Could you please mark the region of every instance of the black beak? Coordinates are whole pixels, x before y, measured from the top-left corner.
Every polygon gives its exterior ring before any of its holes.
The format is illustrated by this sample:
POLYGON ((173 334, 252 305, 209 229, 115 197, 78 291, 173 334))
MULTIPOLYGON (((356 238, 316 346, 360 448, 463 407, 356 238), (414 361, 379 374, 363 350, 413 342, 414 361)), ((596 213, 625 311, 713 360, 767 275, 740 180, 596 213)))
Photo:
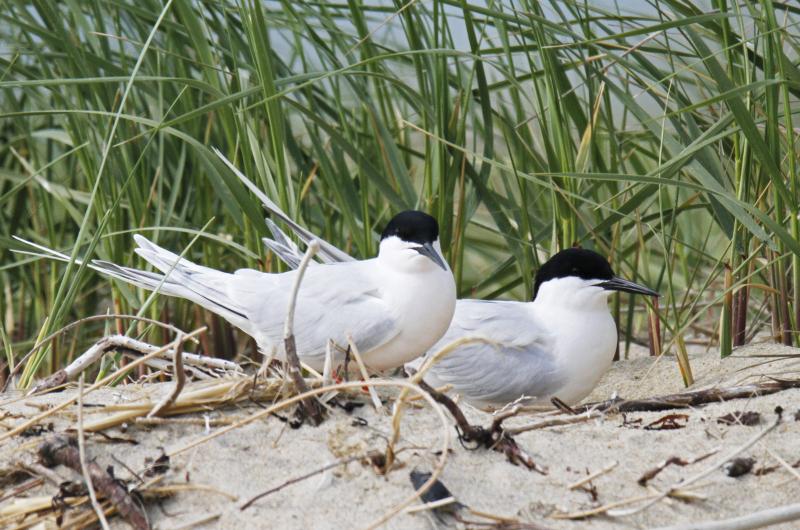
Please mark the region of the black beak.
POLYGON ((435 249, 432 243, 425 243, 420 246, 413 249, 422 255, 428 257, 444 270, 447 271, 447 266, 435 249))
POLYGON ((660 294, 653 290, 633 282, 617 277, 613 277, 612 279, 604 281, 597 285, 607 290, 613 290, 646 295, 651 296, 658 297, 660 294))

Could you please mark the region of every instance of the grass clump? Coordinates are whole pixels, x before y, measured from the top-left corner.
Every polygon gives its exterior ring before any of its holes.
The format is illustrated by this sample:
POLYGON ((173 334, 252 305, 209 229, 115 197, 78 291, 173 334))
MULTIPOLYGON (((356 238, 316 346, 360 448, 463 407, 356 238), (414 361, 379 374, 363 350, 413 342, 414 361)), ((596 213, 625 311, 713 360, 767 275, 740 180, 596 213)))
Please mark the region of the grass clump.
MULTIPOLYGON (((106 282, 75 263, 63 266, 12 255, 15 234, 78 257, 95 257, 140 267, 129 234, 140 231, 167 247, 186 250, 187 256, 212 267, 278 269, 259 242, 266 231, 260 206, 211 151, 217 146, 291 216, 355 255, 370 256, 376 251, 376 232, 396 210, 413 207, 432 212, 441 222, 443 242, 463 296, 529 298, 534 268, 551 252, 578 243, 607 255, 619 273, 658 288, 664 295, 657 315, 666 349, 683 354, 685 339, 719 342, 723 355, 763 330, 781 342, 797 345, 800 314, 800 233, 795 116, 800 88, 798 10, 789 3, 715 0, 704 8, 682 0, 622 3, 560 1, 369 3, 144 1, 133 5, 117 2, 9 2, 1 24, 0 262, 3 363, 13 366, 36 341, 69 322, 97 312, 134 313, 192 328, 208 323, 212 331, 200 346, 207 353, 234 356, 238 341, 229 327, 187 303, 173 300, 150 304, 145 293, 124 284, 106 282)), ((41 349, 26 362, 26 380, 56 370, 109 327, 162 339, 158 331, 114 322, 90 325, 41 349)), ((648 317, 622 299, 614 307, 624 337, 645 337, 648 317)))

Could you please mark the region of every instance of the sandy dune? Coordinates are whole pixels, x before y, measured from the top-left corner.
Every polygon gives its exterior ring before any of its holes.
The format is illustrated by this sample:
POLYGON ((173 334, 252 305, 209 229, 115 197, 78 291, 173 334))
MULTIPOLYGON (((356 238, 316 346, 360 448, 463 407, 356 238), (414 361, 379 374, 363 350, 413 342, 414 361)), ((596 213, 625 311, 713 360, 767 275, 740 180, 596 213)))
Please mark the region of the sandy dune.
MULTIPOLYGON (((709 405, 697 409, 676 411, 689 417, 676 419, 682 428, 671 430, 647 430, 643 428, 669 412, 636 412, 518 434, 517 442, 549 472, 543 475, 508 463, 503 454, 485 450, 465 450, 453 436, 441 480, 460 502, 474 509, 551 528, 642 528, 731 517, 800 500, 800 476, 780 466, 778 458, 791 465, 800 461, 800 422, 794 420, 800 404, 800 390, 788 390, 773 395, 709 405), (776 405, 785 409, 783 422, 740 456, 755 458, 754 470, 778 467, 763 475, 748 474, 734 479, 717 469, 686 490, 705 500, 663 500, 637 514, 613 517, 604 514, 576 521, 553 518, 561 514, 572 514, 655 492, 707 469, 774 421, 776 405), (716 450, 717 454, 687 466, 669 466, 649 482, 649 489, 636 483, 643 474, 671 456, 691 460, 716 450), (761 420, 753 426, 719 424, 718 418, 733 411, 759 411, 761 420), (587 488, 568 489, 573 482, 616 463, 615 467, 591 481, 587 488)), ((276 417, 254 422, 172 457, 169 470, 161 483, 190 486, 160 504, 149 503, 148 515, 155 528, 176 528, 210 516, 204 528, 361 528, 369 524, 414 492, 409 479, 410 470, 430 471, 437 463, 443 435, 440 419, 429 407, 409 408, 402 419, 400 467, 383 477, 357 460, 284 488, 243 511, 239 508, 247 498, 341 458, 384 449, 391 430, 390 418, 365 405, 348 414, 338 409, 321 427, 292 430, 276 417)), ((144 468, 145 457, 156 458, 163 448, 170 453, 219 427, 212 425, 170 423, 158 426, 131 425, 125 432, 116 427, 107 433, 137 441, 137 445, 113 442, 94 434, 88 438, 88 453, 102 467, 113 465, 116 476, 128 480, 132 475, 119 462, 138 472, 144 468)), ((769 354, 797 355, 800 351, 775 345, 755 345, 735 351, 735 357, 720 361, 714 354, 697 354, 691 359, 698 387, 753 382, 767 375, 797 378, 800 361, 767 359, 755 356, 769 354)), ((599 401, 616 393, 627 398, 646 397, 683 390, 675 360, 641 357, 616 363, 590 399, 599 401)), ((156 398, 167 389, 166 384, 99 390, 86 398, 86 422, 98 414, 98 405, 156 398)), ((35 461, 35 452, 43 437, 15 437, 0 448, 0 478, 20 463, 35 461)), ((68 393, 55 393, 35 399, 25 399, 0 407, 0 429, 6 429, 21 421, 16 415, 32 416, 45 404, 61 402, 68 393)), ((459 524, 445 515, 441 521, 426 513, 402 513, 386 522, 385 527, 408 529, 459 524)), ((244 417, 261 409, 254 404, 189 415, 193 418, 224 419, 244 417)), ((47 484, 0 503, 0 516, 22 497, 53 495, 55 488, 47 484)), ((52 418, 56 432, 74 424, 74 407, 52 418)), ((471 422, 489 425, 491 415, 464 407, 471 422)), ((519 426, 535 421, 530 415, 509 419, 507 426, 519 426)), ((55 470, 64 477, 78 478, 71 470, 61 467, 55 470)), ((16 486, 0 483, 0 498, 16 486)), ((488 522, 462 511, 462 519, 488 522)), ((644 504, 634 502, 618 509, 637 508, 644 504)), ((119 518, 113 518, 113 527, 126 527, 119 518)))

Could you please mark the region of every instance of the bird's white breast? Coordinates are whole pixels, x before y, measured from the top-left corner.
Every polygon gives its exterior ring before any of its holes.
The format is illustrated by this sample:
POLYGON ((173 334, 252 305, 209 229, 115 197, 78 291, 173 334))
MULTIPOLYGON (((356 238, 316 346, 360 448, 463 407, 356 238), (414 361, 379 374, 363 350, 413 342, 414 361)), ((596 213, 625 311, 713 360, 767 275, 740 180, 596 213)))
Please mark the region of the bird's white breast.
POLYGON ((423 353, 436 343, 444 334, 449 326, 455 309, 456 295, 455 283, 451 272, 434 265, 423 271, 400 271, 387 267, 381 267, 376 270, 377 275, 376 284, 381 286, 381 292, 388 305, 393 308, 396 316, 399 332, 395 338, 382 346, 365 354, 363 359, 369 368, 378 371, 400 366, 423 353))
POLYGON ((594 388, 612 363, 617 344, 617 331, 616 326, 607 306, 607 293, 598 289, 571 291, 568 285, 560 285, 561 289, 553 289, 554 292, 541 292, 532 305, 535 320, 552 333, 554 358, 557 364, 564 384, 554 395, 567 403, 575 403, 587 396, 594 388))

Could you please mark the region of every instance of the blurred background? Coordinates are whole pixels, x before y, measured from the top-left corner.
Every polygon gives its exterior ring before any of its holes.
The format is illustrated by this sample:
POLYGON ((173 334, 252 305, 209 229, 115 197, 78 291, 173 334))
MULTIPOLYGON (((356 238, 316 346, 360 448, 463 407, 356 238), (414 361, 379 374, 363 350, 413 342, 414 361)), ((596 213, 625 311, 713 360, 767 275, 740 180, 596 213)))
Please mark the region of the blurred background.
POLYGON ((80 258, 99 258, 135 267, 145 266, 133 253, 132 233, 140 233, 195 261, 220 269, 283 270, 259 241, 268 234, 261 205, 211 151, 216 147, 296 220, 357 257, 374 256, 381 227, 398 211, 415 207, 436 215, 442 227, 442 246, 454 270, 461 297, 529 299, 537 265, 558 249, 580 244, 607 256, 617 273, 661 291, 658 308, 640 299, 613 298, 624 358, 633 342, 685 359, 687 344, 719 349, 724 356, 736 345, 759 339, 797 345, 800 314, 800 264, 797 124, 800 107, 800 5, 776 1, 401 1, 283 2, 271 1, 6 1, 0 17, 0 382, 20 362, 21 386, 61 367, 106 333, 127 332, 158 344, 170 339, 166 331, 128 320, 103 318, 76 326, 25 358, 37 341, 92 314, 138 314, 189 329, 210 325, 197 350, 220 357, 255 356, 250 341, 218 318, 187 302, 161 297, 103 277, 76 264, 53 263, 10 252, 22 248, 15 235, 80 258))

